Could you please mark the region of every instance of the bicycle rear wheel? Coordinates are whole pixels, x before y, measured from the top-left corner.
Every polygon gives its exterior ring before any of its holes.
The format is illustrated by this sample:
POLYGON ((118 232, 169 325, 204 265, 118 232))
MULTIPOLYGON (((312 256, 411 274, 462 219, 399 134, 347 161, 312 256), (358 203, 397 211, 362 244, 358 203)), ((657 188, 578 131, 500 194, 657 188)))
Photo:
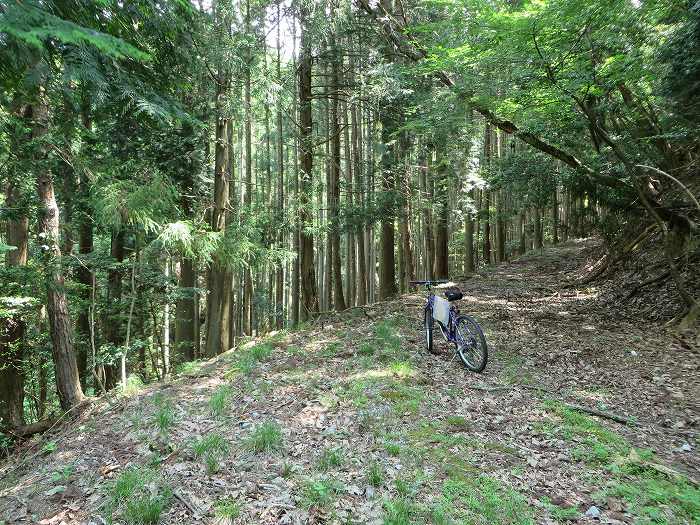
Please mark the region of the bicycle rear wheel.
POLYGON ((457 348, 457 352, 464 365, 470 370, 474 372, 482 372, 486 366, 488 358, 488 353, 486 341, 482 331, 478 323, 472 317, 465 315, 457 317, 455 328, 455 335, 457 348))
POLYGON ((429 353, 433 353, 433 331, 434 323, 432 315, 432 312, 430 308, 425 308, 424 313, 424 329, 426 344, 426 348, 429 353))

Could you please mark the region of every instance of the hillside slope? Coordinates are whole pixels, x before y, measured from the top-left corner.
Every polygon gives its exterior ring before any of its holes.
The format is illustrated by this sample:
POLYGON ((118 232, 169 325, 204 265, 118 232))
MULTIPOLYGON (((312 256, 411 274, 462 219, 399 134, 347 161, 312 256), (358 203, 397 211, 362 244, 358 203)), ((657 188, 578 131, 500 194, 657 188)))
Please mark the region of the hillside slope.
POLYGON ((440 355, 425 354, 422 343, 420 294, 334 316, 303 329, 250 342, 211 361, 191 367, 175 380, 94 404, 77 421, 25 446, 21 455, 0 468, 0 523, 95 523, 386 523, 588 523, 700 523, 700 478, 698 376, 700 361, 697 346, 656 326, 620 320, 619 312, 600 306, 594 284, 580 290, 560 287, 581 272, 585 244, 572 243, 505 265, 460 284, 466 295, 460 306, 483 324, 491 352, 489 365, 483 375, 468 374, 443 343, 440 355), (627 424, 582 413, 574 405, 626 418, 627 424))

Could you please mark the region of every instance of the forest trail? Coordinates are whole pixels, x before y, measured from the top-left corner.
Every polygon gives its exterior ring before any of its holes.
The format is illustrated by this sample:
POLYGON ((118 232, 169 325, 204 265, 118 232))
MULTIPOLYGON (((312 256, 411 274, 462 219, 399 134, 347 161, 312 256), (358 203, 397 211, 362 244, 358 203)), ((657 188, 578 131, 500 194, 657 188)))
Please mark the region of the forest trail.
POLYGON ((414 523, 634 523, 695 523, 700 512, 698 433, 699 354, 658 326, 624 319, 623 312, 601 306, 594 284, 580 290, 561 286, 581 275, 592 240, 549 248, 541 255, 529 255, 458 284, 465 294, 461 309, 474 315, 485 329, 491 359, 484 374, 469 374, 441 343, 439 355, 425 354, 421 329, 421 293, 332 316, 310 327, 248 343, 210 362, 191 367, 171 382, 148 387, 128 397, 111 397, 92 406, 75 424, 30 445, 1 469, 0 523, 105 523, 111 512, 115 523, 139 522, 133 501, 162 507, 161 523, 383 523, 396 525, 414 523), (564 403, 616 413, 637 424, 622 424, 569 410, 564 403))

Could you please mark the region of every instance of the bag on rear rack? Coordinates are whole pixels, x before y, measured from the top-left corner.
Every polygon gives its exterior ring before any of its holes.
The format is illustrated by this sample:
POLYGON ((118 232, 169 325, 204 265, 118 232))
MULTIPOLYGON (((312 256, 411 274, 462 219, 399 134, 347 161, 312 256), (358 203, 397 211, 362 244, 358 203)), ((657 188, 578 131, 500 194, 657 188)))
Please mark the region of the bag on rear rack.
POLYGON ((447 327, 449 320, 450 302, 440 297, 435 296, 433 302, 433 318, 441 323, 445 327, 447 327))

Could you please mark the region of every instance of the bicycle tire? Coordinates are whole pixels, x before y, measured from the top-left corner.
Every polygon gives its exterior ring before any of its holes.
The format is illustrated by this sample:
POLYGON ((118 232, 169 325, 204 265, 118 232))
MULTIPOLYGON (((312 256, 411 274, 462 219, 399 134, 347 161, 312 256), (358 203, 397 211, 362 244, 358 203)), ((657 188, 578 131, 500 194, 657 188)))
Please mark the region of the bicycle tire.
POLYGON ((433 353, 433 331, 434 323, 432 315, 432 311, 428 308, 425 308, 424 313, 424 331, 426 342, 426 348, 429 353, 433 353))
POLYGON ((459 342, 455 343, 457 347, 457 352, 465 367, 471 371, 478 373, 483 371, 487 365, 488 357, 488 350, 486 341, 482 330, 476 320, 467 315, 462 315, 457 318, 455 326, 455 335, 458 340, 464 338, 460 331, 460 326, 468 331, 468 338, 460 348, 459 342), (479 360, 474 359, 478 356, 479 360))

